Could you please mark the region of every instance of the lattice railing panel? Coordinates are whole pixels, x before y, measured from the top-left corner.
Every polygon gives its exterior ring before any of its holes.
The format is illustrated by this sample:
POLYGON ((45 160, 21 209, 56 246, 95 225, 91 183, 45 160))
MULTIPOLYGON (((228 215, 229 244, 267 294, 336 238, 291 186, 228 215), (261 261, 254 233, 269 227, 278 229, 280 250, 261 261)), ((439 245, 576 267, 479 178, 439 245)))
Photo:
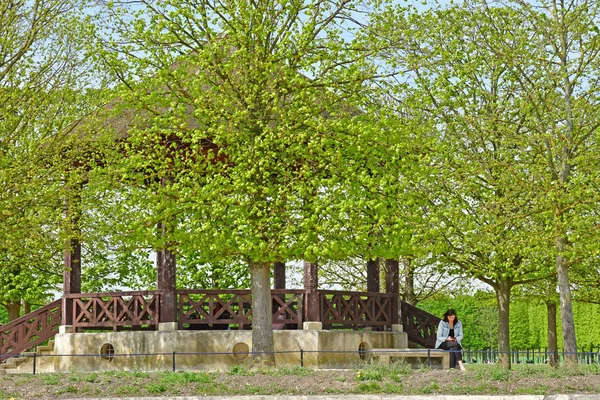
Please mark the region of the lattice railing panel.
POLYGON ((324 328, 349 327, 355 329, 366 326, 391 326, 393 322, 394 301, 397 301, 397 297, 391 294, 381 293, 359 292, 325 291, 319 291, 320 298, 321 318, 324 328))
MULTIPOLYGON (((252 322, 252 299, 250 290, 178 290, 178 320, 180 329, 225 329, 229 328, 240 329, 248 329, 252 322)), ((303 320, 303 300, 304 290, 272 290, 273 318, 274 327, 279 329, 284 326, 288 327, 301 328, 303 320)))
POLYGON ((103 329, 110 328, 117 330, 127 327, 138 329, 142 327, 156 328, 159 321, 159 293, 154 291, 142 291, 138 292, 97 293, 89 294, 72 294, 67 296, 73 303, 73 329, 103 329))

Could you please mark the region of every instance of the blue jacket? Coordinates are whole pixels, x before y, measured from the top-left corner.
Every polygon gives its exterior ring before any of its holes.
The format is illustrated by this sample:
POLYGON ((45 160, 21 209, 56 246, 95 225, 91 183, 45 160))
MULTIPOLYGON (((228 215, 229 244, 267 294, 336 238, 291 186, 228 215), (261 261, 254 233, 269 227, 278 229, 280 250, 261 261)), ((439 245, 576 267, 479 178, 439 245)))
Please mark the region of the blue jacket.
MULTIPOLYGON (((435 348, 437 348, 446 340, 449 335, 450 328, 448 323, 442 320, 441 320, 438 326, 437 333, 437 338, 435 348)), ((459 321, 454 324, 454 335, 460 345, 463 337, 462 323, 459 321)))

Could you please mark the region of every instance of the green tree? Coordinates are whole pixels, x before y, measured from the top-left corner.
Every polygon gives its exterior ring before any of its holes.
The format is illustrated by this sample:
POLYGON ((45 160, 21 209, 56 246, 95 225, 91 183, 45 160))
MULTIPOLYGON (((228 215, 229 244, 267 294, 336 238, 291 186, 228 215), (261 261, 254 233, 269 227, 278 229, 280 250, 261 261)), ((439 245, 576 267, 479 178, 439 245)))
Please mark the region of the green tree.
MULTIPOLYGON (((400 106, 431 129, 438 140, 429 151, 432 168, 430 178, 419 183, 415 188, 428 204, 427 222, 432 236, 436 236, 435 253, 442 254, 444 274, 452 275, 460 271, 487 283, 495 290, 498 306, 498 339, 502 366, 510 367, 509 309, 511 289, 516 285, 542 278, 549 275, 536 260, 546 253, 545 245, 536 240, 534 232, 543 232, 543 226, 535 219, 537 195, 529 166, 532 161, 529 151, 530 141, 524 128, 530 115, 522 110, 528 96, 514 78, 514 72, 503 58, 495 57, 494 46, 503 44, 506 39, 501 33, 511 32, 511 40, 518 44, 527 43, 528 33, 522 26, 531 23, 509 8, 500 7, 487 10, 471 7, 451 5, 421 12, 408 8, 393 8, 384 13, 374 31, 388 47, 384 54, 389 65, 403 72, 403 84, 398 84, 395 92, 400 106), (493 15, 494 25, 483 17, 488 14, 493 15)), ((535 55, 536 47, 521 49, 535 55)))
POLYGON ((366 139, 373 129, 357 116, 356 102, 361 99, 365 79, 372 75, 363 51, 343 35, 353 32, 352 15, 361 8, 359 2, 293 1, 170 1, 160 3, 142 1, 136 9, 108 7, 114 35, 99 54, 122 82, 124 89, 121 96, 123 107, 135 113, 124 147, 127 156, 120 161, 125 175, 138 182, 136 202, 143 217, 136 221, 149 243, 156 223, 165 224, 163 244, 174 252, 184 249, 200 249, 202 259, 212 262, 235 259, 245 261, 251 274, 253 305, 253 350, 262 354, 261 360, 274 362, 271 322, 270 266, 273 262, 302 258, 310 260, 342 258, 355 251, 357 245, 344 239, 349 235, 340 226, 352 208, 352 177, 345 166, 367 149, 366 139))
MULTIPOLYGON (((518 0, 508 2, 504 7, 510 10, 522 24, 520 30, 525 32, 526 40, 515 41, 514 31, 497 31, 502 33, 501 40, 489 45, 493 57, 500 59, 513 71, 513 78, 527 98, 524 108, 528 115, 523 128, 529 132, 531 153, 537 154, 529 169, 537 191, 544 194, 536 199, 538 212, 537 217, 545 227, 544 240, 552 240, 555 255, 564 345, 567 363, 576 366, 577 359, 574 353, 577 349, 570 284, 569 269, 578 268, 579 260, 594 256, 599 252, 594 233, 597 222, 594 215, 598 201, 596 172, 598 167, 597 153, 598 113, 598 55, 600 51, 598 32, 600 5, 594 1, 542 1, 535 3, 518 0)), ((482 20, 498 29, 502 22, 494 17, 495 8, 485 2, 473 1, 468 3, 483 10, 482 20)))
POLYGON ((61 276, 60 255, 65 247, 62 238, 64 199, 63 183, 65 172, 80 149, 73 145, 76 138, 69 136, 69 124, 84 111, 85 105, 80 92, 88 82, 82 37, 85 26, 80 18, 82 2, 66 0, 30 1, 10 0, 0 3, 0 180, 2 187, 0 194, 0 265, 4 289, 0 294, 0 303, 9 309, 9 318, 18 317, 21 302, 38 303, 44 301, 61 276))

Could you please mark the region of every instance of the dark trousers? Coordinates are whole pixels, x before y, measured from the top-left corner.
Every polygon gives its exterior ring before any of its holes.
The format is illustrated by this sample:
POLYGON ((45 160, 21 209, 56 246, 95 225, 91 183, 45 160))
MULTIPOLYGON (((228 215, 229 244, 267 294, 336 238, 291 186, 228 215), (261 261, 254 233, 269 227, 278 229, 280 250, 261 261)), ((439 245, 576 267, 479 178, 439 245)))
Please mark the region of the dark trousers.
POLYGON ((437 348, 444 350, 451 350, 450 357, 450 368, 455 368, 458 361, 462 361, 462 351, 461 353, 462 348, 458 342, 450 341, 445 341, 437 348))

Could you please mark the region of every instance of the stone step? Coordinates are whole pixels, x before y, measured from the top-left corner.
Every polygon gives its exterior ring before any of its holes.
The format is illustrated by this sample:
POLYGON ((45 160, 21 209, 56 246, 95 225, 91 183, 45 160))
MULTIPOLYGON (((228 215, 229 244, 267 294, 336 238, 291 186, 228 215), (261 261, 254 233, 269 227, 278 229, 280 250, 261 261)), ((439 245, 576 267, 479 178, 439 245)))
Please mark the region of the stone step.
POLYGON ((41 345, 37 347, 37 353, 40 354, 48 354, 53 353, 54 349, 55 342, 54 340, 50 340, 47 345, 41 345))

